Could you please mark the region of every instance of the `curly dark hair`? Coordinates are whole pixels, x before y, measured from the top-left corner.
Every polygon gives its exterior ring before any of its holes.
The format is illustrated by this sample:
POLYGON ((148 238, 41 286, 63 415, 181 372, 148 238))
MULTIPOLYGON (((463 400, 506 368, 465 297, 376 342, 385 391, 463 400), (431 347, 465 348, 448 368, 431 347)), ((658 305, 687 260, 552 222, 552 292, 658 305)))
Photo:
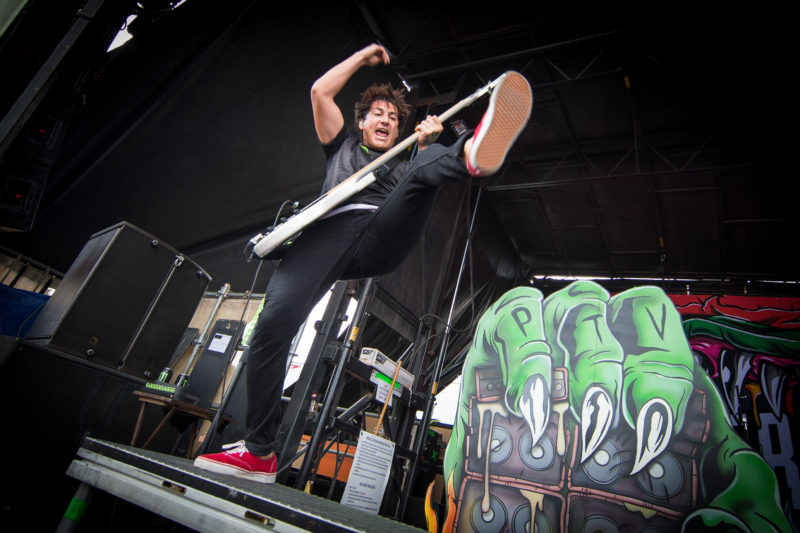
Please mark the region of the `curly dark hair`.
POLYGON ((409 116, 410 111, 410 107, 405 101, 403 90, 393 88, 388 84, 374 84, 366 89, 361 95, 360 101, 355 104, 355 122, 357 123, 364 118, 375 101, 384 101, 392 104, 397 108, 400 128, 402 129, 402 125, 405 119, 409 116))

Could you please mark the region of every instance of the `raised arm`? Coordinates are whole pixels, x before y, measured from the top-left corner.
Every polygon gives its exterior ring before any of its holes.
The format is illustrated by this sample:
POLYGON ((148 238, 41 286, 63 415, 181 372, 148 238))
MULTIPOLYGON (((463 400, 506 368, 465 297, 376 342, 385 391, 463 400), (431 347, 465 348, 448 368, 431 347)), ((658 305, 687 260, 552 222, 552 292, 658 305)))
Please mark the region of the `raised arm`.
POLYGON ((311 90, 312 108, 316 132, 321 143, 326 144, 332 141, 344 125, 344 117, 334 98, 349 80, 361 67, 388 64, 390 60, 387 51, 381 45, 373 44, 352 55, 329 70, 313 83, 311 90))

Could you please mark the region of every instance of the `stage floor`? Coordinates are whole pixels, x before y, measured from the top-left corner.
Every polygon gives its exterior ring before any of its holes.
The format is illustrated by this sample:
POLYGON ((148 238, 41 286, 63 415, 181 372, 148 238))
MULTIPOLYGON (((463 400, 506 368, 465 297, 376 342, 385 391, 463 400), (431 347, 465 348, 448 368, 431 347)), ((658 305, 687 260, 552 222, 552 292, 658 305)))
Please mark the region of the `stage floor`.
POLYGON ((197 531, 218 533, 223 532, 268 531, 291 532, 308 531, 331 532, 387 532, 396 533, 422 531, 409 525, 379 516, 370 515, 326 499, 278 484, 265 484, 216 474, 195 468, 190 460, 92 438, 86 436, 67 471, 68 475, 90 486, 108 493, 197 531))

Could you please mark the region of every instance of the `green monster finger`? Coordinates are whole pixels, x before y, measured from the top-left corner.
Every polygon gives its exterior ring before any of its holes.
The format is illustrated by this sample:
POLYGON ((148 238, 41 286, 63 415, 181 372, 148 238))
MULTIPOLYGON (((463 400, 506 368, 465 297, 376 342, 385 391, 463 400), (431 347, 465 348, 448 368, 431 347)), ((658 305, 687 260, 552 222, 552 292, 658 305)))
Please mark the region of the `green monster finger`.
POLYGON ((505 388, 505 401, 508 411, 527 420, 532 433, 532 443, 536 444, 546 428, 549 419, 550 407, 551 367, 550 348, 546 342, 542 322, 542 293, 530 287, 517 287, 504 294, 481 319, 473 346, 481 350, 500 368, 505 388))
POLYGON ((637 439, 636 457, 632 473, 638 472, 667 447, 672 436, 680 431, 684 423, 685 411, 693 386, 694 360, 682 327, 680 317, 673 304, 661 289, 654 287, 642 287, 628 290, 613 298, 610 303, 610 322, 611 330, 622 346, 625 354, 622 401, 622 412, 628 424, 636 431, 637 439), (653 391, 658 391, 659 397, 653 397, 653 391))
POLYGON ((576 281, 551 295, 545 300, 543 314, 544 318, 545 332, 548 340, 551 340, 553 363, 557 366, 568 366, 567 354, 562 346, 556 345, 552 340, 558 338, 558 332, 569 310, 579 304, 594 300, 604 303, 609 301, 609 294, 602 286, 590 281, 576 281))
POLYGON ((545 302, 545 327, 547 336, 553 346, 554 358, 569 370, 569 402, 572 414, 581 425, 582 447, 581 463, 586 461, 602 443, 614 420, 614 414, 619 400, 622 381, 622 349, 607 326, 606 309, 610 294, 594 282, 581 281, 574 283, 552 295, 545 302))
POLYGON ((506 293, 492 308, 487 316, 490 320, 484 336, 484 342, 489 349, 498 355, 502 375, 506 388, 506 403, 510 411, 527 419, 532 416, 539 421, 535 424, 543 431, 549 411, 549 394, 551 382, 551 369, 550 348, 546 342, 542 321, 542 295, 538 290, 527 287, 518 287, 506 293), (534 409, 535 414, 520 411, 520 400, 530 393, 536 402, 546 402, 547 405, 527 405, 525 411, 534 409), (531 384, 536 388, 535 394, 530 391, 531 384))
POLYGON ((532 446, 537 443, 547 426, 550 410, 551 363, 549 347, 545 341, 542 323, 542 292, 530 287, 517 287, 507 292, 485 312, 478 324, 473 341, 463 367, 459 409, 444 464, 444 472, 448 482, 460 487, 462 474, 461 465, 465 433, 464 428, 469 427, 468 408, 470 398, 477 392, 475 374, 482 369, 500 368, 506 391, 505 398, 506 408, 516 416, 522 416, 527 422, 532 434, 532 446))

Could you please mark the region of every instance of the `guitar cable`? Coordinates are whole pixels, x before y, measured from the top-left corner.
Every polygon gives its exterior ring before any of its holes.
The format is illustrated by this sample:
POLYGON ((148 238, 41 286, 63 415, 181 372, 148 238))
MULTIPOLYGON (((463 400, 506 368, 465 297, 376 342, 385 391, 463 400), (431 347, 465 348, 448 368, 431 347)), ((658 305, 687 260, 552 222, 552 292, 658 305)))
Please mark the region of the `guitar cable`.
POLYGON ((253 249, 258 242, 267 234, 275 228, 279 221, 283 211, 287 204, 291 204, 294 211, 299 207, 301 203, 287 199, 280 206, 276 214, 272 225, 268 227, 265 233, 260 233, 246 242, 244 250, 244 256, 245 262, 250 262, 253 258, 253 249))

